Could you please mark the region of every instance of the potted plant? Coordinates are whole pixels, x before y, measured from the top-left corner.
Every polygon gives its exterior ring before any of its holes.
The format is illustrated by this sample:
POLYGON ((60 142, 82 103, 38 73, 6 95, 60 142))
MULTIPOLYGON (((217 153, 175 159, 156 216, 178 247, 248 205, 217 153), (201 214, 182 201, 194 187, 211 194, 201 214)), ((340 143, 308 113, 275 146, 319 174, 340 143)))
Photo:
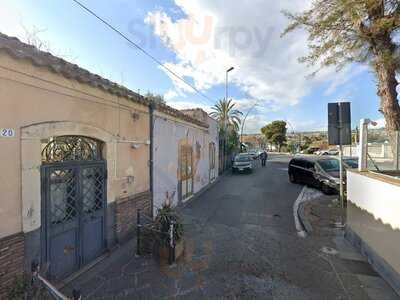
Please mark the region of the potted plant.
POLYGON ((157 233, 156 242, 158 247, 158 252, 160 259, 164 260, 168 260, 170 251, 170 225, 173 224, 173 231, 175 250, 175 259, 181 257, 184 251, 184 242, 183 238, 184 232, 183 224, 179 216, 176 211, 169 203, 165 203, 162 207, 158 209, 157 215, 155 219, 154 227, 157 233))

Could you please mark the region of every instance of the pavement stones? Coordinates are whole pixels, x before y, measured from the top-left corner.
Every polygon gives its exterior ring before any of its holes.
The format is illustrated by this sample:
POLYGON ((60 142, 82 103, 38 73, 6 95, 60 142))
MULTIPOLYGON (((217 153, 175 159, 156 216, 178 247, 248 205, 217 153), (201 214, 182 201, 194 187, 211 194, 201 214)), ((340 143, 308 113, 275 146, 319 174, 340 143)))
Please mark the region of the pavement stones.
POLYGON ((266 168, 259 168, 249 175, 225 176, 215 185, 183 209, 182 214, 186 225, 184 257, 172 266, 161 265, 151 257, 135 257, 135 241, 129 242, 118 249, 109 257, 67 285, 63 290, 69 296, 73 288, 80 288, 84 299, 114 300, 125 299, 282 299, 381 299, 387 293, 395 297, 380 278, 375 276, 361 258, 349 264, 349 259, 358 255, 339 233, 325 230, 315 230, 315 234, 305 238, 297 237, 293 215, 293 203, 303 187, 288 182, 286 173, 279 170, 287 166, 288 157, 272 157, 266 168), (336 251, 322 251, 330 248, 336 251))
POLYGON ((368 262, 344 237, 342 230, 335 228, 334 223, 338 220, 344 217, 344 211, 339 208, 336 197, 332 197, 322 196, 304 205, 304 213, 303 217, 307 218, 307 222, 311 225, 313 230, 310 233, 310 239, 321 239, 321 237, 331 237, 328 241, 332 241, 331 247, 325 246, 321 248, 327 259, 338 276, 349 299, 387 299, 392 300, 400 298, 394 291, 379 275, 368 262))

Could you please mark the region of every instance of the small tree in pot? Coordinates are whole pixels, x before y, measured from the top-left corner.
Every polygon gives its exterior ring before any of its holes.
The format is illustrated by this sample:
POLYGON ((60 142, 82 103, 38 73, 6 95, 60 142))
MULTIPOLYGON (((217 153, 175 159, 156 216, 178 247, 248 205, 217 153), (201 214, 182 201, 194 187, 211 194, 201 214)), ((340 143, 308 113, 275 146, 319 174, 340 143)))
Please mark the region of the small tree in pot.
POLYGON ((156 242, 158 247, 158 251, 161 259, 168 259, 169 255, 170 239, 170 225, 173 224, 173 231, 175 250, 175 258, 178 259, 183 253, 184 247, 183 240, 184 230, 182 221, 175 208, 172 207, 169 203, 165 203, 158 211, 155 219, 154 228, 157 233, 156 242))

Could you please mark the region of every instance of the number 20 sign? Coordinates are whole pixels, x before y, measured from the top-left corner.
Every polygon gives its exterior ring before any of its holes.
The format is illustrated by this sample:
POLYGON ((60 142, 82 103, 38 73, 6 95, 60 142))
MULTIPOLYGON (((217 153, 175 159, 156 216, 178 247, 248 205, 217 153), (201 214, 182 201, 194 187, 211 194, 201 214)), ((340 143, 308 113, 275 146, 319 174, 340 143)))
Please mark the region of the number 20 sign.
POLYGON ((0 131, 0 137, 14 137, 15 135, 15 130, 10 128, 1 128, 0 131))

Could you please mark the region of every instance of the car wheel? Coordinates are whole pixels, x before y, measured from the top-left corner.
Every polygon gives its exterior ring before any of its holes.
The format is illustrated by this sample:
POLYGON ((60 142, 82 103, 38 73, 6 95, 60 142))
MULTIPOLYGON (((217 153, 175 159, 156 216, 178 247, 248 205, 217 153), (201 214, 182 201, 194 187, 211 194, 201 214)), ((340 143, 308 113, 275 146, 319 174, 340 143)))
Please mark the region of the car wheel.
POLYGON ((332 194, 332 190, 327 184, 323 183, 321 183, 321 190, 325 195, 329 195, 332 194))
POLYGON ((292 183, 297 183, 297 181, 294 174, 293 173, 289 173, 289 181, 292 183))

